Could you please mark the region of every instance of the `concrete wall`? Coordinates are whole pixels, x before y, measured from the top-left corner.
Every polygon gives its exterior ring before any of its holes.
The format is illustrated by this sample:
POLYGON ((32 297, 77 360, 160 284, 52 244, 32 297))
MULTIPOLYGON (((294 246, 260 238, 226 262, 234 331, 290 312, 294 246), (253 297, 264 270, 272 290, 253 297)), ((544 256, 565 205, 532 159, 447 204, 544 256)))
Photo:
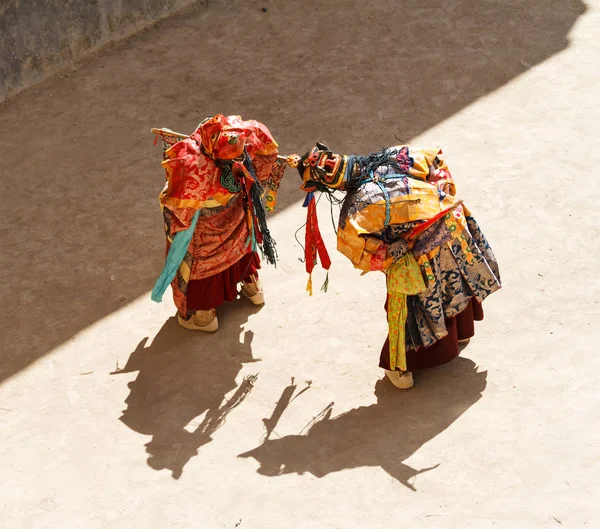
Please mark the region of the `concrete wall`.
POLYGON ((197 0, 1 0, 0 5, 0 101, 39 81, 76 60, 86 53, 97 49, 103 45, 127 36, 180 9, 195 2, 197 0))

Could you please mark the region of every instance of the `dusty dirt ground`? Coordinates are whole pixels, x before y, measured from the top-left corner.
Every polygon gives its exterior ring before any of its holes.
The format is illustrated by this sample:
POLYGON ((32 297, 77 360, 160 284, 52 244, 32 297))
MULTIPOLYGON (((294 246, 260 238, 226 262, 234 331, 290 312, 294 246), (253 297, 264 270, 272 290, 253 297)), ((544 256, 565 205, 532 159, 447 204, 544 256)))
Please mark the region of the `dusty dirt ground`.
MULTIPOLYGON (((17 96, 0 107, 0 176, 3 187, 0 252, 0 442, 2 527, 29 528, 284 528, 410 527, 415 528, 600 528, 599 487, 598 278, 600 215, 593 186, 598 178, 600 11, 592 2, 467 1, 259 2, 203 3, 81 63, 71 70, 17 96), (378 354, 386 333, 383 277, 359 275, 342 255, 334 254, 329 291, 307 298, 301 251, 293 236, 305 218, 297 175, 288 171, 271 224, 281 257, 278 269, 263 269, 268 304, 259 311, 240 300, 222 308, 218 335, 198 336, 178 328, 170 300, 153 305, 148 294, 161 268, 164 248, 157 196, 163 182, 159 150, 148 130, 158 125, 189 133, 202 118, 217 112, 265 121, 285 152, 303 152, 318 139, 341 152, 362 154, 402 141, 442 145, 462 196, 479 221, 499 259, 505 288, 485 302, 486 318, 459 360, 417 375, 415 390, 401 394, 379 379, 378 354)), ((320 220, 332 255, 336 244, 324 202, 320 220)))

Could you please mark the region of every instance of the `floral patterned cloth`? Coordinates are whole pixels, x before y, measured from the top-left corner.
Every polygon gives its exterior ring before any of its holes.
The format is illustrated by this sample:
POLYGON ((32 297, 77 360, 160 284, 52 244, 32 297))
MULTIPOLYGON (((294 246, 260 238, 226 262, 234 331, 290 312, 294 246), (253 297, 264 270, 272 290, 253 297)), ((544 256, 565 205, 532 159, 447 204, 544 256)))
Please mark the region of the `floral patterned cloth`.
POLYGON ((160 197, 161 204, 173 208, 193 208, 214 207, 226 205, 235 193, 241 191, 239 177, 247 176, 247 172, 241 160, 245 154, 252 160, 257 177, 262 183, 269 178, 278 153, 278 146, 264 125, 255 121, 243 121, 237 116, 226 117, 219 115, 202 122, 193 134, 171 145, 165 152, 165 160, 161 163, 166 170, 167 184, 160 197), (232 160, 232 171, 224 171, 220 160, 232 160), (203 141, 209 144, 208 148, 203 141))
POLYGON ((413 255, 409 253, 392 264, 387 273, 388 309, 389 343, 390 365, 391 370, 399 369, 403 371, 407 371, 406 358, 406 348, 405 327, 408 314, 407 295, 416 295, 425 289, 425 284, 419 267, 413 255))

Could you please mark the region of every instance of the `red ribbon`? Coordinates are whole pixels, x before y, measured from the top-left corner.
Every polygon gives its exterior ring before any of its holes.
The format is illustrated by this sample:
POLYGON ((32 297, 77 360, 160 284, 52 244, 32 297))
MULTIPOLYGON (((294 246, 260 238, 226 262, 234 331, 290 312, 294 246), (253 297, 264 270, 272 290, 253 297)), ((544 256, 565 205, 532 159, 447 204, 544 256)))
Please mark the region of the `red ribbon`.
POLYGON ((440 219, 457 208, 461 205, 463 201, 459 199, 455 204, 439 213, 432 218, 425 222, 417 226, 410 231, 407 238, 410 241, 414 240, 415 238, 427 229, 440 219))
POLYGON ((328 271, 331 265, 331 261, 320 232, 318 222, 316 208, 316 201, 313 194, 309 192, 305 205, 308 209, 307 214, 307 219, 305 239, 305 264, 307 273, 311 274, 317 262, 317 254, 321 262, 321 266, 328 271))

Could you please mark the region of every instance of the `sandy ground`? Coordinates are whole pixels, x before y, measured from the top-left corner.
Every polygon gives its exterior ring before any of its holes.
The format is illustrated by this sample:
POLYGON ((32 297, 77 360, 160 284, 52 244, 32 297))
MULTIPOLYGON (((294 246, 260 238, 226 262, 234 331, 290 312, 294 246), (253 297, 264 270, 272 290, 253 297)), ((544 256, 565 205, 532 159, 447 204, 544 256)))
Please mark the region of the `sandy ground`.
POLYGON ((0 109, 0 174, 3 191, 0 231, 0 407, 0 526, 10 528, 319 528, 392 527, 470 529, 600 527, 598 354, 599 281, 597 275, 600 214, 593 186, 598 178, 600 6, 578 1, 494 1, 249 2, 237 1, 202 4, 90 59, 5 103, 0 109), (443 146, 462 197, 480 222, 500 261, 505 288, 485 302, 486 318, 459 360, 418 375, 415 391, 401 394, 379 379, 378 354, 386 333, 383 277, 358 274, 336 248, 327 205, 321 202, 321 224, 333 258, 329 292, 307 297, 301 251, 293 236, 305 218, 296 174, 288 172, 272 222, 281 262, 263 273, 269 302, 259 311, 241 299, 221 309, 219 334, 201 337, 177 327, 172 303, 152 304, 148 294, 161 268, 164 248, 157 197, 164 179, 149 127, 161 125, 189 133, 205 115, 236 113, 266 122, 285 153, 302 152, 319 139, 340 152, 362 154, 402 141, 443 146))

